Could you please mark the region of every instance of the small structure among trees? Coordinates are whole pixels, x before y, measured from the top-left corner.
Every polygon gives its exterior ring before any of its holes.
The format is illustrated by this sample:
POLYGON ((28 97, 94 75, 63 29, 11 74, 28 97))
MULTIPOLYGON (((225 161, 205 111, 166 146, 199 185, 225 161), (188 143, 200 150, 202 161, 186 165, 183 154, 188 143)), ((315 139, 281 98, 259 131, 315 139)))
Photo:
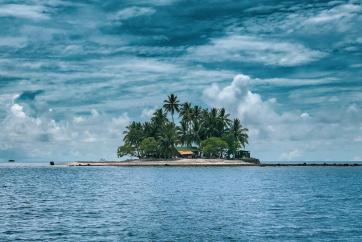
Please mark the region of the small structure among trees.
POLYGON ((163 108, 157 109, 149 121, 143 122, 131 122, 126 128, 124 132, 124 144, 118 148, 117 153, 118 157, 125 156, 135 156, 139 158, 162 159, 168 159, 177 157, 192 158, 198 158, 202 157, 209 158, 237 159, 246 158, 250 158, 250 152, 242 150, 248 142, 247 129, 242 126, 240 120, 236 118, 232 120, 224 108, 213 108, 209 109, 198 106, 194 106, 188 102, 181 104, 176 95, 172 94, 164 101, 163 108), (175 124, 174 115, 179 113, 179 123, 175 124), (171 115, 171 121, 167 118, 167 114, 171 115))
POLYGON ((192 158, 196 158, 196 155, 190 150, 178 150, 179 156, 183 158, 187 158, 191 159, 192 158))

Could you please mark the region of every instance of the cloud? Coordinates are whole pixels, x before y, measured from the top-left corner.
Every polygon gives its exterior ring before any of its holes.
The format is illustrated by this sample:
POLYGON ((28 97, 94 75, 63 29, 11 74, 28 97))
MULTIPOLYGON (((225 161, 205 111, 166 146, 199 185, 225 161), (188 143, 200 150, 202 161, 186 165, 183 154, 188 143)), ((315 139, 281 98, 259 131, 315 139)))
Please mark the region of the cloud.
POLYGON ((300 117, 305 120, 310 118, 310 117, 309 113, 305 112, 301 114, 300 117))
POLYGON ((99 116, 100 115, 98 111, 97 110, 93 108, 92 110, 91 108, 91 113, 92 117, 96 117, 95 118, 99 116))
POLYGON ((353 139, 355 143, 356 142, 362 142, 362 136, 358 136, 353 139))
POLYGON ((249 76, 241 74, 235 76, 231 84, 221 89, 218 84, 213 84, 204 90, 203 95, 205 100, 209 105, 219 107, 226 107, 233 113, 237 114, 237 117, 241 119, 245 123, 266 125, 268 128, 268 123, 279 122, 280 116, 273 110, 272 106, 276 99, 272 99, 265 101, 263 101, 260 95, 249 90, 249 84, 251 80, 249 76))
POLYGON ((124 20, 141 16, 148 16, 153 14, 157 11, 155 9, 147 7, 131 7, 123 9, 119 11, 118 11, 115 17, 115 19, 120 20, 124 20))
POLYGON ((142 5, 148 5, 163 6, 170 5, 174 3, 180 1, 178 0, 133 0, 132 2, 133 4, 142 5))
POLYGON ((83 117, 79 116, 75 117, 73 119, 74 124, 75 123, 79 123, 77 124, 84 122, 85 121, 83 117))
MULTIPOLYGON (((3 133, 0 137, 0 155, 0 160, 6 160, 12 158, 3 156, 10 150, 16 150, 15 157, 25 158, 35 160, 40 160, 49 159, 53 160, 76 159, 95 159, 95 157, 106 157, 109 159, 115 159, 115 150, 121 142, 122 131, 128 124, 130 120, 126 113, 110 118, 101 114, 94 109, 90 110, 91 115, 85 116, 75 116, 71 115, 66 119, 60 120, 56 120, 56 113, 52 112, 43 112, 33 117, 25 111, 26 103, 22 105, 14 102, 19 95, 13 96, 6 100, 7 113, 4 119, 0 123, 0 127, 3 133), (67 121, 72 119, 72 122, 67 121)), ((32 108, 28 105, 27 109, 32 108)), ((38 103, 33 104, 38 106, 38 103)))
POLYGON ((35 5, 15 4, 2 4, 4 5, 0 5, 0 16, 5 17, 13 17, 30 19, 37 20, 42 20, 50 18, 45 14, 46 10, 47 9, 43 6, 39 5, 35 5))
MULTIPOLYGON (((360 127, 359 119, 361 116, 360 109, 357 105, 353 104, 341 109, 332 111, 330 110, 320 111, 312 116, 309 112, 303 112, 299 110, 290 108, 286 111, 277 110, 280 105, 275 98, 263 99, 261 95, 251 90, 251 88, 256 81, 246 75, 240 74, 235 76, 231 83, 221 88, 218 84, 212 84, 203 91, 203 98, 209 107, 224 107, 235 117, 239 118, 245 126, 249 129, 250 142, 249 149, 257 156, 264 160, 270 160, 272 156, 282 160, 294 160, 298 158, 305 160, 311 157, 320 157, 325 151, 325 154, 332 155, 328 150, 335 146, 343 147, 359 133, 362 132, 355 127, 360 127), (338 113, 344 118, 337 118, 331 113, 338 113)), ((328 157, 324 156, 324 159, 336 160, 336 152, 334 157, 328 157)), ((359 139, 355 137, 355 142, 359 139)))
POLYGON ((13 4, 0 3, 0 50, 0 125, 1 131, 0 144, 8 153, 0 153, 0 158, 20 154, 26 157, 64 157, 96 159, 100 156, 114 158, 114 149, 121 141, 121 130, 129 115, 132 120, 141 120, 151 113, 152 107, 159 106, 167 93, 175 92, 181 100, 203 105, 205 99, 209 105, 227 105, 237 117, 242 118, 250 131, 250 148, 256 156, 265 159, 280 159, 281 154, 298 149, 304 159, 320 157, 333 159, 360 156, 360 142, 355 142, 362 134, 360 119, 362 90, 360 86, 361 68, 360 56, 362 39, 360 24, 362 20, 361 7, 358 1, 333 1, 308 4, 296 2, 278 2, 266 1, 254 7, 244 1, 209 1, 205 3, 191 1, 186 7, 178 0, 135 0, 131 3, 123 1, 89 1, 82 3, 58 0, 51 1, 36 0, 13 4), (228 82, 238 73, 243 73, 249 76, 239 76, 233 84, 228 82), (212 94, 202 95, 205 88, 212 94))
POLYGON ((156 109, 156 107, 152 108, 144 108, 141 113, 141 117, 147 119, 149 119, 154 113, 156 109))
POLYGON ((8 47, 21 48, 25 46, 26 46, 27 42, 27 38, 23 37, 6 37, 2 36, 0 39, 0 47, 8 47))
POLYGON ((277 66, 296 66, 312 62, 320 59, 326 56, 327 54, 320 51, 310 49, 299 43, 289 42, 267 38, 237 35, 230 35, 228 36, 211 40, 209 44, 197 47, 191 47, 188 51, 191 59, 195 59, 202 62, 220 62, 224 61, 245 62, 254 62, 277 66))
POLYGON ((288 161, 294 160, 302 155, 302 153, 297 149, 293 149, 293 150, 286 152, 282 153, 280 158, 283 160, 287 160, 288 161))
POLYGON ((23 106, 22 106, 18 104, 13 104, 10 109, 11 113, 16 117, 21 118, 25 118, 26 116, 25 112, 23 110, 23 106))
POLYGON ((122 114, 122 115, 112 119, 112 121, 115 126, 115 128, 122 128, 127 126, 130 122, 130 120, 127 113, 126 113, 122 114))
POLYGON ((305 23, 310 24, 322 24, 335 21, 338 21, 342 19, 352 18, 362 10, 361 6, 356 4, 343 4, 335 7, 331 9, 321 11, 318 15, 308 18, 305 23))

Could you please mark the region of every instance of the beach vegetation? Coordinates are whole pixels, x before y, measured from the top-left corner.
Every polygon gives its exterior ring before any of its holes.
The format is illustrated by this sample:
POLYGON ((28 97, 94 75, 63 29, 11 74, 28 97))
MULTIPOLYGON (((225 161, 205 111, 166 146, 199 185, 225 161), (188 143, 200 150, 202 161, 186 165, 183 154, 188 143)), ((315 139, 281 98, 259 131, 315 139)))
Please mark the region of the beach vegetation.
POLYGON ((243 127, 240 120, 236 118, 232 119, 230 114, 223 108, 218 108, 214 107, 210 109, 204 108, 197 105, 193 105, 189 102, 185 102, 181 104, 179 98, 174 94, 170 94, 163 102, 162 108, 156 109, 149 121, 141 122, 132 121, 126 128, 124 132, 123 145, 118 148, 117 153, 118 157, 125 156, 135 156, 141 158, 155 158, 168 159, 176 157, 180 148, 192 149, 196 153, 198 157, 217 158, 237 158, 238 155, 248 142, 247 129, 243 127), (171 117, 171 122, 168 118, 168 113, 171 117))
POLYGON ((164 108, 166 112, 170 113, 172 118, 172 122, 174 123, 174 113, 177 112, 178 114, 179 110, 179 105, 180 107, 179 101, 177 96, 173 94, 172 94, 168 96, 166 100, 164 100, 163 108, 164 108))
POLYGON ((141 155, 144 157, 155 157, 158 155, 159 151, 159 142, 153 137, 148 137, 143 139, 140 145, 141 155))
POLYGON ((211 137, 201 142, 201 149, 206 157, 209 158, 221 158, 223 157, 225 152, 227 152, 228 148, 228 144, 227 143, 224 139, 217 137, 211 137))

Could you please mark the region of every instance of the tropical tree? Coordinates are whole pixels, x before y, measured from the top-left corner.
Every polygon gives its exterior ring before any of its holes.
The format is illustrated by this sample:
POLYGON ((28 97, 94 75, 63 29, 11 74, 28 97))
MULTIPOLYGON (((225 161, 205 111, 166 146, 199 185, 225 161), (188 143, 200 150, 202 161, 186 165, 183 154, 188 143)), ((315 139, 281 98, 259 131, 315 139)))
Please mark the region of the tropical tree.
POLYGON ((167 114, 162 110, 164 109, 157 109, 151 118, 151 125, 153 134, 152 137, 158 137, 162 131, 164 125, 169 122, 167 118, 167 114))
POLYGON ((179 112, 179 105, 180 107, 179 101, 176 95, 172 94, 171 95, 170 94, 166 100, 164 100, 163 109, 164 107, 165 111, 171 113, 172 119, 173 124, 174 122, 174 114, 175 112, 179 112))
POLYGON ((193 122, 190 136, 191 137, 191 141, 197 145, 200 145, 200 143, 202 139, 203 132, 203 128, 200 122, 193 122))
POLYGON ((219 137, 221 136, 220 133, 223 132, 218 129, 220 128, 218 124, 219 122, 218 116, 218 112, 217 108, 213 108, 209 111, 211 112, 205 111, 203 113, 203 118, 204 138, 215 137, 219 137))
POLYGON ((178 138, 179 143, 182 145, 188 145, 190 139, 189 136, 188 124, 183 120, 180 123, 180 125, 176 127, 178 138))
POLYGON ((239 147, 240 147, 240 143, 235 140, 234 136, 228 132, 223 134, 222 139, 226 141, 228 146, 228 150, 227 153, 229 158, 234 158, 236 157, 236 153, 239 147))
POLYGON ((247 128, 243 128, 239 119, 235 118, 237 119, 234 119, 229 129, 229 133, 232 134, 235 139, 240 143, 242 147, 245 147, 245 144, 248 144, 248 137, 247 133, 248 129, 247 128))
POLYGON ((144 122, 143 125, 144 137, 155 137, 157 132, 157 128, 155 124, 151 122, 144 122))
POLYGON ((157 140, 153 137, 148 137, 144 139, 143 139, 141 143, 140 144, 140 149, 142 156, 147 157, 156 157, 159 148, 159 144, 157 140))
POLYGON ((229 128, 225 138, 228 142, 229 146, 229 153, 233 154, 233 157, 235 157, 236 151, 242 147, 246 147, 245 146, 248 142, 248 137, 247 133, 248 129, 242 127, 241 123, 239 119, 234 119, 231 124, 229 128))
POLYGON ((221 158, 224 152, 228 147, 228 146, 227 142, 222 139, 218 137, 211 137, 201 142, 201 149, 207 157, 212 158, 221 158))
POLYGON ((163 128, 160 137, 159 135, 160 155, 164 158, 170 158, 174 157, 177 153, 176 145, 177 143, 177 135, 175 125, 171 123, 167 123, 163 128))
POLYGON ((197 105, 193 107, 191 111, 191 114, 192 120, 195 124, 195 122, 200 122, 200 120, 202 116, 202 109, 198 106, 197 105))
POLYGON ((122 157, 127 155, 132 156, 136 156, 135 149, 135 148, 128 144, 124 144, 123 146, 119 146, 117 150, 117 155, 118 157, 122 157))
POLYGON ((130 146, 134 148, 136 156, 140 157, 140 152, 139 148, 140 144, 144 137, 144 135, 142 123, 133 121, 129 126, 127 126, 125 131, 123 132, 125 135, 123 141, 124 139, 125 144, 130 146))
POLYGON ((228 127, 231 123, 230 116, 230 114, 226 113, 225 108, 222 108, 218 110, 218 129, 220 133, 220 134, 224 132, 228 127))
POLYGON ((192 120, 192 107, 191 103, 187 102, 183 103, 180 109, 180 115, 183 121, 185 121, 189 126, 189 124, 192 120))
POLYGON ((164 109, 157 109, 154 113, 151 119, 152 122, 158 125, 162 125, 166 123, 167 121, 168 123, 167 114, 162 110, 164 109))
POLYGON ((150 120, 143 123, 139 122, 132 122, 126 127, 123 146, 118 147, 117 152, 118 156, 128 155, 142 157, 155 157, 172 158, 177 154, 176 145, 185 145, 189 147, 196 145, 207 157, 220 157, 226 153, 230 156, 236 157, 237 152, 248 143, 247 129, 242 126, 239 119, 230 120, 230 114, 223 108, 213 108, 209 109, 198 106, 194 106, 190 103, 186 102, 181 105, 176 95, 170 94, 163 103, 163 108, 155 110, 150 120), (174 113, 179 113, 181 119, 177 126, 174 122, 174 113), (172 119, 171 123, 167 117, 170 112, 172 119))

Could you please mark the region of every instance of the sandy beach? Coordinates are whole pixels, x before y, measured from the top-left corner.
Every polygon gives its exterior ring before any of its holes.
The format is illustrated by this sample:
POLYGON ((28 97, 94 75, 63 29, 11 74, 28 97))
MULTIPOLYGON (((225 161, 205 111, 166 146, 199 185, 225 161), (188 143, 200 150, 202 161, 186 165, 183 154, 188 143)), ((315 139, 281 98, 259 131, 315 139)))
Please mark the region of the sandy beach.
POLYGON ((95 162, 89 161, 79 161, 71 162, 66 165, 70 166, 257 166, 258 164, 253 163, 242 160, 237 160, 215 159, 185 159, 163 160, 148 160, 138 159, 140 160, 118 161, 99 161, 95 162))

